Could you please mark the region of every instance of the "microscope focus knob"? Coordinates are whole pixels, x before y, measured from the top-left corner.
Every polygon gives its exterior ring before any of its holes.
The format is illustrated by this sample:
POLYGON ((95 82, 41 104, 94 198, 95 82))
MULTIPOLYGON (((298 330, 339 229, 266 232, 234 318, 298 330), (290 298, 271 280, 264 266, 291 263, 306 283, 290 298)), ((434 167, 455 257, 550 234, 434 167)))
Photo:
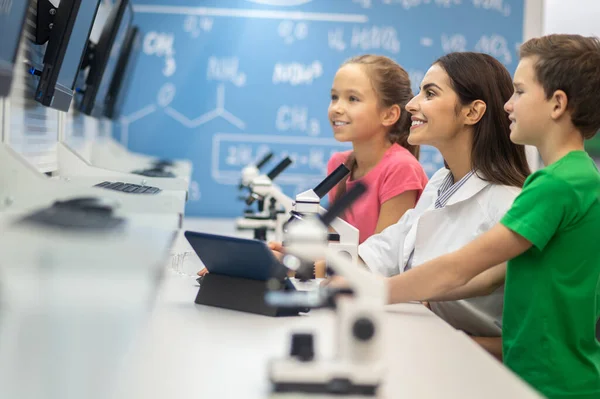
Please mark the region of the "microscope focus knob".
POLYGON ((301 361, 305 362, 312 361, 314 357, 314 353, 313 334, 309 333, 296 333, 292 335, 291 350, 290 356, 296 358, 301 361))
POLYGON ((374 336, 375 332, 375 325, 370 319, 365 317, 361 317, 356 320, 353 325, 352 329, 353 334, 355 338, 361 341, 368 341, 374 336))

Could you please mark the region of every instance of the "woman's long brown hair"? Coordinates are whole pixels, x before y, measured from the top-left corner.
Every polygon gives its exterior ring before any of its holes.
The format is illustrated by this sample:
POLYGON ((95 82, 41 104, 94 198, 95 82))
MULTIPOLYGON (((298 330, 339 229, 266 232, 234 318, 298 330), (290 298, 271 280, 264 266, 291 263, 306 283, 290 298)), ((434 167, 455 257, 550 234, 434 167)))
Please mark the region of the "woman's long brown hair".
POLYGON ((508 71, 498 60, 487 54, 471 52, 455 52, 442 56, 434 63, 442 67, 448 75, 452 87, 459 99, 460 105, 467 105, 476 100, 480 100, 486 103, 486 111, 478 123, 474 126, 471 153, 472 170, 475 170, 479 177, 494 184, 522 187, 527 176, 531 173, 527 161, 524 146, 515 144, 510 139, 510 122, 503 106, 513 94, 512 79, 508 71))

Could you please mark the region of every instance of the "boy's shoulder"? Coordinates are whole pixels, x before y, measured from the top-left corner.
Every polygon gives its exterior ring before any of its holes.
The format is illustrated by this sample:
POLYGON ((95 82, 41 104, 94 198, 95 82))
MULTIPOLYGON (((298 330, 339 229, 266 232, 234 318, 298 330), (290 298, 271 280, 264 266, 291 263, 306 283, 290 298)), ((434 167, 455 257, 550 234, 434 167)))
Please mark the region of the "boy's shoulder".
POLYGON ((600 174, 593 160, 584 151, 576 151, 568 154, 556 162, 538 170, 531 174, 525 181, 524 188, 530 188, 533 186, 545 185, 543 186, 553 185, 568 189, 573 189, 577 191, 584 189, 598 189, 600 182, 600 174))

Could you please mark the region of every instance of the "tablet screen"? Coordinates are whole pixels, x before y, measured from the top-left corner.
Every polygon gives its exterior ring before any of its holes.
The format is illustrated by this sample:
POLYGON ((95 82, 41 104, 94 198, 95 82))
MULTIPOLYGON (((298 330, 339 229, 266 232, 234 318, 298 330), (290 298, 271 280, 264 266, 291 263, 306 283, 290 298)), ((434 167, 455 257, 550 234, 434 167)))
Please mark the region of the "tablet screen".
POLYGON ((276 258, 271 251, 263 241, 216 235, 205 233, 186 231, 184 235, 209 272, 229 276, 265 281, 273 277, 283 279, 286 275, 287 270, 276 258))

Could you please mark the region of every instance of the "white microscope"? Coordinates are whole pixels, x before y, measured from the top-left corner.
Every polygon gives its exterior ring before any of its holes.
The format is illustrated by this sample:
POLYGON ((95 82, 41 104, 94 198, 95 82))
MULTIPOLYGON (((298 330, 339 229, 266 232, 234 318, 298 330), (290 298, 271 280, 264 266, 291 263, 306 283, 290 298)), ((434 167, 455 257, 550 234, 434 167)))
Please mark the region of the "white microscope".
POLYGON ((289 226, 285 234, 287 256, 283 257, 283 265, 292 270, 311 267, 314 261, 326 257, 330 260, 330 267, 349 282, 350 289, 321 288, 315 291, 294 292, 270 291, 264 299, 271 305, 280 306, 331 307, 337 311, 337 341, 335 356, 331 359, 320 359, 314 355, 313 333, 293 333, 291 343, 291 351, 287 358, 272 360, 269 364, 268 374, 275 393, 287 393, 376 396, 378 388, 383 381, 385 370, 383 351, 384 327, 384 307, 387 302, 387 287, 384 279, 351 262, 328 246, 328 226, 338 214, 365 192, 365 186, 359 183, 338 200, 322 218, 312 214, 289 226))
MULTIPOLYGON (((283 224, 278 223, 276 229, 276 236, 280 237, 284 237, 284 231, 292 224, 308 215, 314 215, 323 214, 327 211, 320 204, 321 199, 339 183, 350 174, 349 169, 342 163, 320 183, 314 188, 298 194, 295 198, 292 209, 290 212, 291 217, 283 224)), ((358 229, 341 218, 337 216, 331 219, 330 227, 336 232, 329 234, 329 247, 338 254, 348 257, 354 265, 358 265, 359 261, 358 253, 359 235, 358 229)), ((284 246, 288 243, 283 240, 284 246)), ((329 264, 329 258, 325 259, 329 264)))
MULTIPOLYGON (((285 243, 283 238, 285 228, 308 215, 324 214, 326 210, 320 206, 321 199, 350 173, 349 169, 342 163, 314 188, 297 194, 294 201, 284 194, 279 188, 274 185, 268 175, 263 175, 256 178, 249 184, 250 195, 246 201, 249 205, 256 200, 275 201, 276 206, 283 207, 284 212, 270 212, 269 216, 274 219, 268 220, 266 216, 262 216, 261 222, 267 221, 274 222, 275 240, 285 243)), ((331 222, 331 228, 336 232, 329 235, 330 247, 334 251, 347 257, 356 265, 358 264, 358 254, 359 232, 356 228, 339 217, 334 217, 331 222)), ((242 222, 238 220, 238 228, 242 222)))
POLYGON ((242 175, 240 183, 238 189, 243 190, 244 188, 248 188, 253 179, 254 179, 260 175, 260 170, 270 161, 273 156, 273 152, 268 152, 270 153, 265 154, 263 158, 255 164, 248 165, 242 169, 242 175))
MULTIPOLYGON (((244 177, 242 177, 242 186, 250 192, 244 199, 246 204, 250 206, 256 201, 258 201, 258 212, 253 212, 249 209, 244 211, 244 217, 236 219, 236 228, 239 230, 253 230, 255 239, 266 241, 267 231, 272 231, 276 229, 276 224, 277 216, 281 214, 287 213, 287 208, 282 202, 286 203, 291 200, 281 192, 280 188, 273 184, 273 180, 287 168, 293 161, 288 156, 279 162, 271 171, 264 175, 259 175, 255 177, 248 182, 244 183, 244 177)), ((255 172, 249 171, 248 175, 255 172)))

